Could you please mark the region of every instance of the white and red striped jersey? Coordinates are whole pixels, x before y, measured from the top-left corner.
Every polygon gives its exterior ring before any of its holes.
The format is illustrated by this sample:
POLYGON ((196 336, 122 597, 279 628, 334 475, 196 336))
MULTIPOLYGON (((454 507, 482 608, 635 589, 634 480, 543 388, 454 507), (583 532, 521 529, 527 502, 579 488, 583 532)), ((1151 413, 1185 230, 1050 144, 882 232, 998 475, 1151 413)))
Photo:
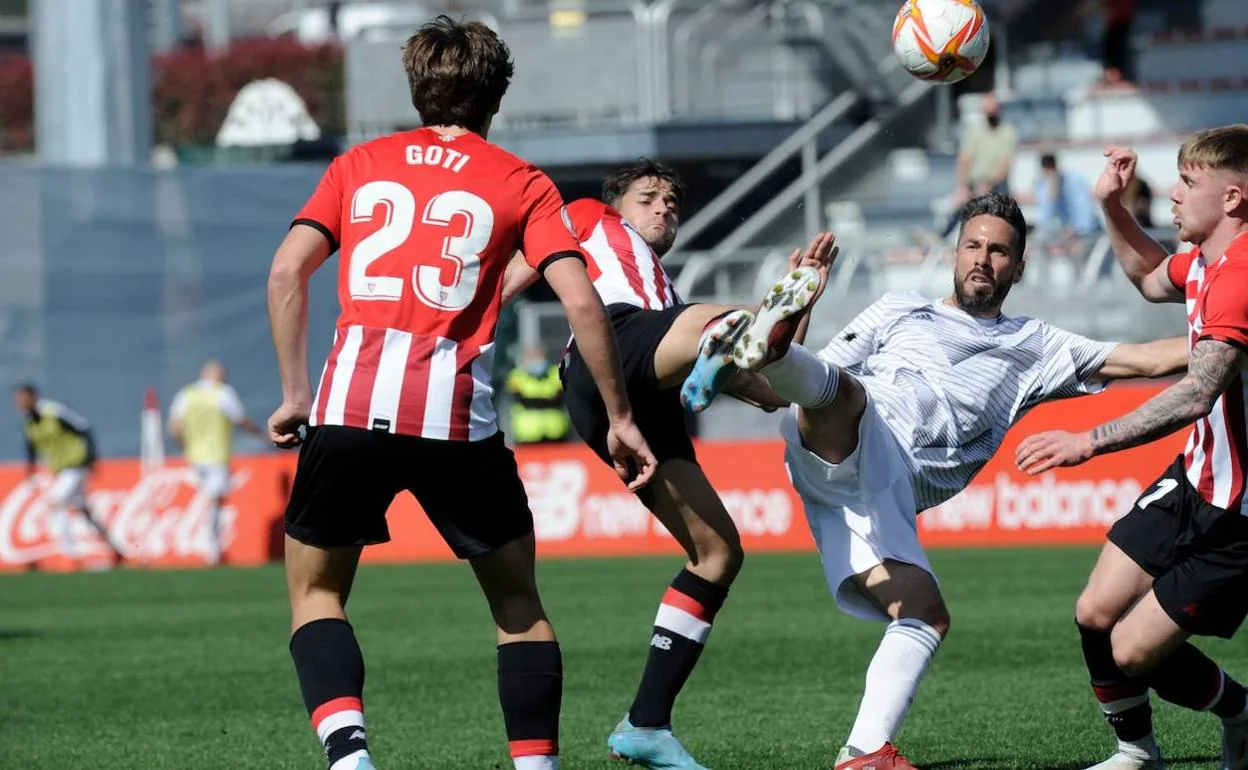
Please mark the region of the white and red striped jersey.
POLYGON ((309 424, 345 426, 445 440, 482 440, 498 431, 490 376, 504 270, 516 249, 540 272, 554 259, 583 256, 562 215, 562 198, 547 175, 475 134, 452 136, 418 128, 359 145, 333 161, 313 195, 291 224, 311 226, 324 234, 334 249, 341 245, 337 288, 341 309, 330 354, 322 372, 309 424))
MULTIPOLYGON (((1242 235, 1233 241, 1225 253, 1217 258, 1208 258, 1197 249, 1172 256, 1168 264, 1168 275, 1174 286, 1185 290, 1190 349, 1200 340, 1217 340, 1248 350, 1248 235, 1242 235)), ((1217 400, 1210 414, 1195 423, 1185 448, 1185 463, 1188 480, 1206 502, 1217 507, 1248 515, 1244 496, 1246 467, 1248 463, 1248 417, 1245 410, 1247 377, 1242 369, 1217 400)))
POLYGON ((588 273, 605 306, 622 303, 647 309, 656 310, 683 304, 658 256, 639 233, 611 206, 595 199, 579 199, 564 207, 568 226, 572 229, 588 258, 588 273))

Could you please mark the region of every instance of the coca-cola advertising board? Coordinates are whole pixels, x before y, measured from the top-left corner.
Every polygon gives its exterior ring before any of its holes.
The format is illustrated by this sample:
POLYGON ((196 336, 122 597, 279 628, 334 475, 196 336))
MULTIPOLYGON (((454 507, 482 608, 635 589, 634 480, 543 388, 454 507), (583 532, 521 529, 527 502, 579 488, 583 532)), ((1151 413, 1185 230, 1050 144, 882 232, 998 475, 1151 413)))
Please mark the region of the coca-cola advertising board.
MULTIPOLYGON (((1157 392, 1158 386, 1122 384, 1101 395, 1042 406, 1016 426, 997 455, 964 493, 919 517, 920 538, 930 546, 1002 546, 1100 543, 1106 530, 1181 450, 1185 431, 1150 445, 1037 477, 1027 477, 1013 468, 1013 449, 1026 434, 1051 427, 1084 429, 1129 410, 1157 392)), ((541 555, 575 557, 679 553, 679 547, 613 473, 580 444, 518 448, 517 461, 529 495, 541 555)), ((208 563, 210 502, 197 492, 192 471, 176 461, 144 469, 137 460, 100 460, 87 485, 90 508, 133 567, 192 567, 208 563)), ((699 459, 737 524, 747 551, 814 550, 800 501, 790 486, 783 464, 783 444, 778 440, 699 442, 699 459)), ((41 472, 27 479, 22 465, 0 465, 0 570, 87 568, 107 558, 108 547, 84 519, 72 518, 68 534, 74 560, 67 559, 60 517, 47 498, 51 477, 41 472)), ((221 518, 225 563, 251 566, 281 559, 283 536, 281 517, 296 463, 293 452, 237 457, 232 468, 231 492, 221 518)), ((414 500, 406 493, 395 500, 388 517, 393 541, 365 550, 365 561, 425 561, 454 559, 414 500)), ((472 505, 471 487, 464 488, 464 505, 472 505)))

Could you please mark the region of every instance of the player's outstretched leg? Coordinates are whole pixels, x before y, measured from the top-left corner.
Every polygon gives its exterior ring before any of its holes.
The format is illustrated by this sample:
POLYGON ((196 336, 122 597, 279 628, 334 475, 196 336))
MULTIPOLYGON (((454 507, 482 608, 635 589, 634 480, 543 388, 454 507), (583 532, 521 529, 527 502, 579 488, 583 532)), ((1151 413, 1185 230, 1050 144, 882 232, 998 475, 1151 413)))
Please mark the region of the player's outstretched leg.
POLYGON ((365 675, 363 656, 344 609, 361 551, 359 547, 321 548, 301 543, 288 536, 286 540, 286 569, 292 612, 291 654, 312 725, 324 748, 330 770, 375 770, 367 745, 362 698, 365 675))
POLYGON ((558 770, 558 734, 563 678, 561 651, 540 600, 535 578, 535 538, 531 532, 486 555, 470 559, 470 563, 488 602, 497 627, 498 690, 511 756, 516 770, 558 770))
POLYGON ((680 398, 683 406, 692 413, 700 413, 707 408, 737 370, 733 360, 733 350, 736 343, 754 321, 754 314, 743 309, 730 312, 715 319, 705 328, 698 344, 697 355, 692 369, 682 385, 680 398))

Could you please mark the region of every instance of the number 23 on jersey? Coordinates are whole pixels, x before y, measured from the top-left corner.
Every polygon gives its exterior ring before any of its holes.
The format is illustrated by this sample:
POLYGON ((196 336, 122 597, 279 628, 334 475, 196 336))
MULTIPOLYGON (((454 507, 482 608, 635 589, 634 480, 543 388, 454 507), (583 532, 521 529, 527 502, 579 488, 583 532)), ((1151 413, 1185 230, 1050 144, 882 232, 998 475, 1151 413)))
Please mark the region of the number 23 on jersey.
POLYGON ((445 311, 463 311, 472 301, 479 286, 481 255, 486 249, 493 233, 495 216, 488 202, 476 194, 461 189, 437 193, 425 201, 418 201, 408 187, 396 182, 378 180, 361 184, 351 199, 351 223, 380 222, 379 228, 361 240, 348 255, 349 295, 355 301, 401 301, 408 286, 408 276, 383 274, 371 268, 376 261, 398 249, 412 256, 410 286, 417 299, 429 307, 445 311), (420 223, 435 229, 420 229, 412 236, 418 215, 420 223))

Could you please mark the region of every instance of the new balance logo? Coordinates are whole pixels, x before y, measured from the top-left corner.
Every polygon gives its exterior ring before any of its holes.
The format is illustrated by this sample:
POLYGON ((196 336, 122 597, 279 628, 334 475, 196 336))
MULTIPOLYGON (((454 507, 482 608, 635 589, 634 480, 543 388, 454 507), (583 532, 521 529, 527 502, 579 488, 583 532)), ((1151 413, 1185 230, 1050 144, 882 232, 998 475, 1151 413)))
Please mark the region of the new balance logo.
POLYGON ((847 332, 842 335, 841 339, 845 342, 852 342, 858 335, 854 332, 847 332))
POLYGON ((666 651, 671 649, 672 641, 670 637, 664 636, 657 633, 653 635, 651 642, 651 646, 666 651))

